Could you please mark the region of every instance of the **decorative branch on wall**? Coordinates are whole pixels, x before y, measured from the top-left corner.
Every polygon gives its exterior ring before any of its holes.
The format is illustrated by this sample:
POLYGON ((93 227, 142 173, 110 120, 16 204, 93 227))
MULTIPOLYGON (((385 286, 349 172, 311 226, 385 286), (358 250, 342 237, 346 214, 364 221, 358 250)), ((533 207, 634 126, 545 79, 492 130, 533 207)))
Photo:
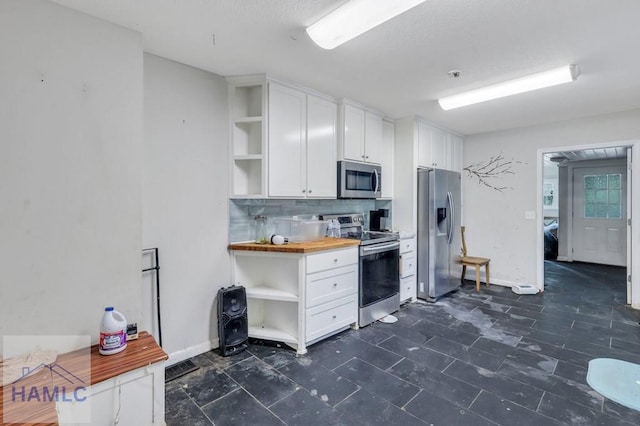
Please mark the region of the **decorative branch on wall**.
POLYGON ((494 157, 490 157, 489 160, 473 163, 463 168, 472 180, 476 180, 478 184, 483 185, 500 192, 506 189, 513 189, 513 187, 507 186, 501 186, 496 181, 503 178, 507 175, 514 175, 515 173, 513 166, 519 164, 527 164, 513 159, 509 160, 505 159, 502 153, 501 153, 494 157))

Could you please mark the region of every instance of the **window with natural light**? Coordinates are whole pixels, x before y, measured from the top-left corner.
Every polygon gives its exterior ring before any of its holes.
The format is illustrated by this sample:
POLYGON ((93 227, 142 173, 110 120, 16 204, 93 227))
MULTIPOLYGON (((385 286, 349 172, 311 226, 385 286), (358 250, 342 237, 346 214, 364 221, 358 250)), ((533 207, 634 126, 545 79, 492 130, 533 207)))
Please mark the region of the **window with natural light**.
POLYGON ((621 174, 600 174, 598 175, 590 175, 584 176, 584 218, 611 219, 622 219, 621 174))

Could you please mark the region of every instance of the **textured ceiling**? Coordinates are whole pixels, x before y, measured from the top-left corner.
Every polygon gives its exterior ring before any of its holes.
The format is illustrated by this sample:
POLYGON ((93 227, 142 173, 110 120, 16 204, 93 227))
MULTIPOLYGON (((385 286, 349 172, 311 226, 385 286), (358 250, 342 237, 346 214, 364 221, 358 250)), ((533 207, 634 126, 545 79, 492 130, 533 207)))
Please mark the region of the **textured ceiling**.
POLYGON ((304 32, 305 27, 344 2, 337 0, 54 0, 64 5, 141 32, 146 51, 222 75, 265 73, 339 97, 346 97, 371 106, 394 118, 415 114, 463 134, 472 134, 608 113, 640 107, 640 0, 430 0, 329 52, 317 47, 304 32), (577 63, 582 75, 573 83, 449 111, 440 110, 436 98, 564 65, 577 63), (450 69, 462 70, 462 76, 455 80, 446 76, 450 69))

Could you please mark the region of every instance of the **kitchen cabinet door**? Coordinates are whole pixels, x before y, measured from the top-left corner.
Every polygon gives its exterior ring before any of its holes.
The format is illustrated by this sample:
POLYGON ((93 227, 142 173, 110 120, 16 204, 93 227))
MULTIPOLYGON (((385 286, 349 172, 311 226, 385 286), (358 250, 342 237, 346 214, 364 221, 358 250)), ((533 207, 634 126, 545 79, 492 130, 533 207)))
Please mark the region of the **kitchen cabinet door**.
POLYGON ((370 163, 381 164, 382 129, 382 117, 376 114, 366 111, 365 114, 365 123, 364 156, 364 161, 370 163))
POLYGON ((306 175, 306 94, 297 90, 274 83, 269 83, 268 163, 268 180, 269 196, 276 197, 306 197, 305 179, 306 175))
POLYGON ((364 161, 365 157, 364 151, 365 129, 365 114, 364 110, 344 103, 342 112, 343 116, 342 141, 343 155, 344 159, 356 161, 364 161))
POLYGON ((457 172, 462 172, 463 164, 463 138, 459 136, 451 134, 450 137, 450 150, 451 156, 450 161, 451 165, 450 169, 457 172))
POLYGON ((432 127, 431 130, 431 152, 432 166, 436 168, 443 169, 449 169, 449 165, 447 160, 448 154, 448 134, 442 130, 432 127))
POLYGON ((315 96, 307 95, 307 145, 306 154, 307 169, 306 181, 307 197, 336 198, 336 156, 337 134, 337 105, 330 101, 315 96))
POLYGON ((431 152, 431 127, 424 123, 418 121, 417 125, 418 129, 418 162, 419 166, 424 167, 434 167, 431 152))
POLYGON ((393 122, 384 120, 382 123, 382 135, 381 158, 382 178, 381 185, 381 198, 393 198, 393 188, 394 146, 395 134, 394 136, 395 127, 393 122))

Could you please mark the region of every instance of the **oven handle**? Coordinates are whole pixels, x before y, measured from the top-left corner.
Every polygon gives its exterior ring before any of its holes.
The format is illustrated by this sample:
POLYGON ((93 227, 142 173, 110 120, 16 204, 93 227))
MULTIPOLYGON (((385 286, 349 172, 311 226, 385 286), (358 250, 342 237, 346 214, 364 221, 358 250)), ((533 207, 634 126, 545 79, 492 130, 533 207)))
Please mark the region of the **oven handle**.
POLYGON ((380 245, 376 245, 369 247, 363 247, 361 248, 362 252, 369 253, 367 252, 378 252, 387 251, 396 248, 400 247, 400 243, 401 242, 397 241, 389 244, 380 245))

